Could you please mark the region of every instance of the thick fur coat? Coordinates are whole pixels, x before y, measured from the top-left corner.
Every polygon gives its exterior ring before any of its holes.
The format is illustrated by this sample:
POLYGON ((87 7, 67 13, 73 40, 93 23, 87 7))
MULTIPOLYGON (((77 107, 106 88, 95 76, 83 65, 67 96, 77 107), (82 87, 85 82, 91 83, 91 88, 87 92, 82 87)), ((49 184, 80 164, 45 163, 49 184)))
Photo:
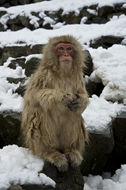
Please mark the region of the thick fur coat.
POLYGON ((48 44, 45 46, 42 61, 35 72, 31 77, 27 86, 24 98, 24 106, 22 116, 22 132, 25 144, 34 154, 51 163, 57 166, 58 169, 62 171, 67 170, 69 163, 74 167, 80 165, 82 160, 82 156, 84 149, 86 139, 87 140, 88 136, 85 129, 83 119, 81 115, 88 103, 88 95, 86 91, 83 76, 84 54, 82 48, 80 44, 74 37, 70 36, 61 36, 50 39, 48 44), (60 42, 66 42, 71 43, 75 46, 75 51, 73 59, 73 64, 71 72, 67 76, 60 70, 59 65, 58 57, 55 51, 55 46, 60 42), (77 100, 77 106, 76 110, 71 110, 69 106, 73 100, 77 100))

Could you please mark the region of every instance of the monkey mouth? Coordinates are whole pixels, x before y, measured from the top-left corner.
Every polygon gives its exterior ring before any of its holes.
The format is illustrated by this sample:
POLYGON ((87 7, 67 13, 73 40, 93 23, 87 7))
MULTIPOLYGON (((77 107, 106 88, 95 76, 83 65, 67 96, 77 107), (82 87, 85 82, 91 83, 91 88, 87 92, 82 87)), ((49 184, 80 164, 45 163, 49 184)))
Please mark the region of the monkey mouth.
POLYGON ((67 59, 65 59, 61 61, 62 63, 66 64, 70 64, 71 62, 71 60, 67 59))
POLYGON ((71 62, 71 56, 62 56, 61 61, 64 62, 71 62))

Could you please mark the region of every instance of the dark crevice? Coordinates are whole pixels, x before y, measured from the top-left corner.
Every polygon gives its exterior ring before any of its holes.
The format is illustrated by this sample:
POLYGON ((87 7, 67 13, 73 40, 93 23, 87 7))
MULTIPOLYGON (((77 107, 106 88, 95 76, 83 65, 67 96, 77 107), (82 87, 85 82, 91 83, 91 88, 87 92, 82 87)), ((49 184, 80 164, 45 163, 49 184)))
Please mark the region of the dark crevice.
POLYGON ((5 147, 5 143, 1 136, 0 137, 0 148, 3 148, 4 145, 5 147))
POLYGON ((116 147, 115 145, 115 147, 112 152, 112 153, 109 158, 105 166, 103 171, 105 172, 109 172, 113 175, 114 175, 116 170, 119 169, 120 169, 121 165, 126 164, 126 150, 119 149, 119 147, 116 147))
POLYGON ((126 112, 122 112, 122 114, 116 117, 116 118, 113 122, 112 129, 113 127, 113 135, 114 141, 115 143, 114 148, 105 166, 104 171, 111 172, 112 174, 113 175, 117 169, 118 169, 122 166, 120 165, 126 164, 126 129, 125 125, 126 121, 126 112))
POLYGON ((100 96, 100 95, 102 92, 104 88, 104 85, 101 83, 103 82, 97 83, 91 81, 88 81, 88 83, 86 83, 86 88, 90 97, 91 96, 94 94, 98 96, 100 96))

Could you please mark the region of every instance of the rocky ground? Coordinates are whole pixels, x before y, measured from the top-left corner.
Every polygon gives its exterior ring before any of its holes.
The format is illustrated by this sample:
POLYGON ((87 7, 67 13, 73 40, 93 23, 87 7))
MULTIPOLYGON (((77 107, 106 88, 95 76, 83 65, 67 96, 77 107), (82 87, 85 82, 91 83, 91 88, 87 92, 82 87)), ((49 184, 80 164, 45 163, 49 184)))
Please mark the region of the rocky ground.
MULTIPOLYGON (((68 189, 73 190, 83 190, 83 176, 90 174, 100 174, 104 171, 108 171, 114 173, 116 169, 120 167, 120 165, 126 163, 126 130, 125 126, 126 118, 126 113, 124 112, 114 118, 108 127, 108 132, 102 131, 101 133, 93 132, 89 132, 90 142, 86 146, 86 152, 84 160, 80 170, 72 170, 71 168, 69 172, 64 175, 59 174, 55 168, 51 166, 45 166, 44 172, 53 179, 57 182, 56 190, 64 190, 68 189)), ((32 12, 28 15, 19 14, 15 15, 10 11, 4 8, 19 5, 33 3, 38 2, 38 0, 18 0, 8 1, 2 0, 0 3, 1 8, 0 9, 0 31, 6 31, 9 29, 13 31, 17 31, 26 27, 32 30, 39 28, 52 29, 56 28, 56 23, 62 23, 62 25, 73 24, 78 24, 83 22, 87 24, 97 23, 100 24, 107 23, 114 15, 117 16, 121 15, 126 14, 126 7, 123 6, 124 3, 117 3, 113 6, 107 6, 99 7, 96 3, 90 6, 86 6, 82 7, 78 13, 72 12, 67 13, 62 16, 63 10, 61 9, 54 11, 45 10, 43 14, 40 12, 32 12)), ((44 44, 27 45, 23 42, 18 42, 18 44, 12 45, 0 46, 0 65, 2 65, 9 60, 8 68, 9 67, 15 70, 18 65, 23 69, 25 69, 25 77, 17 78, 8 77, 7 80, 10 84, 11 83, 19 84, 17 88, 14 93, 18 93, 23 97, 25 89, 25 85, 28 78, 32 73, 36 67, 39 63, 42 55, 41 55, 44 44)), ((0 148, 6 145, 11 144, 15 144, 20 145, 20 131, 21 113, 6 110, 0 113, 0 148)), ((93 48, 97 48, 100 46, 107 49, 115 44, 122 44, 125 36, 106 35, 108 36, 103 36, 90 42, 89 46, 93 48)), ((103 82, 98 83, 89 81, 86 85, 89 94, 91 97, 95 93, 98 97, 104 88, 103 82)), ((45 189, 51 190, 55 188, 51 187, 45 187, 33 185, 25 185, 23 186, 12 186, 9 190, 19 189, 26 190, 42 189, 47 190, 45 189)), ((89 52, 85 49, 87 70, 83 72, 89 77, 93 70, 93 61, 89 52)))

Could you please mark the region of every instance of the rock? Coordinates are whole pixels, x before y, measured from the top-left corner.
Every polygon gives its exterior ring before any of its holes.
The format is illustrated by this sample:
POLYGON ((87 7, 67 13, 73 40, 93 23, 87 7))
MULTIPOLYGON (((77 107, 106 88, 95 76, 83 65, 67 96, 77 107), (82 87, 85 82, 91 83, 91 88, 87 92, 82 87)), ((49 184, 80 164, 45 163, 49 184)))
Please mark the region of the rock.
POLYGON ((25 5, 23 4, 28 4, 34 2, 31 0, 18 0, 18 4, 25 5))
POLYGON ((90 42, 90 47, 97 48, 100 46, 102 46, 104 48, 108 48, 115 44, 120 44, 124 38, 123 37, 115 36, 101 36, 100 38, 96 39, 95 40, 90 42))
POLYGON ((6 24, 8 28, 12 30, 12 31, 16 31, 21 29, 22 28, 23 28, 22 24, 19 18, 19 16, 15 16, 17 17, 11 18, 9 19, 6 24))
MULTIPOLYGON (((44 1, 46 0, 33 0, 34 3, 44 1)), ((47 0, 45 1, 49 1, 51 0, 47 0)))
MULTIPOLYGON (((19 47, 19 43, 16 47, 16 45, 12 46, 5 46, 5 47, 0 49, 1 60, 1 64, 3 64, 9 57, 18 58, 17 60, 13 61, 12 62, 12 63, 16 62, 22 67, 23 68, 24 66, 24 62, 23 64, 24 58, 21 58, 19 57, 26 56, 33 54, 39 54, 41 53, 44 46, 43 44, 36 44, 32 46, 31 45, 27 45, 23 44, 22 46, 22 43, 19 47), (19 61, 19 63, 17 62, 17 61, 19 61)), ((13 66, 12 67, 15 65, 13 64, 12 64, 13 66)))
POLYGON ((28 184, 24 185, 12 185, 6 190, 55 190, 53 189, 57 190, 56 189, 50 186, 39 185, 31 184, 28 184))
POLYGON ((12 185, 6 190, 23 190, 21 186, 19 185, 12 185))
POLYGON ((34 58, 32 58, 26 62, 25 73, 26 76, 28 77, 34 72, 38 65, 40 61, 40 59, 38 58, 32 57, 34 58))
POLYGON ((34 185, 35 184, 28 184, 26 185, 22 185, 22 190, 59 190, 50 186, 34 185))
POLYGON ((110 19, 103 18, 99 16, 94 16, 91 20, 87 20, 86 24, 96 23, 99 24, 103 24, 108 23, 106 22, 110 19))
MULTIPOLYGON (((1 17, 7 13, 6 11, 2 11, 1 9, 0 13, 0 17, 1 17)), ((1 1, 0 0, 0 2, 1 2, 1 1)))
POLYGON ((0 147, 10 144, 19 144, 20 138, 19 140, 20 132, 20 127, 21 115, 20 113, 12 112, 4 112, 0 113, 0 147))
POLYGON ((20 21, 23 26, 23 27, 21 28, 26 27, 30 29, 35 29, 33 25, 31 24, 30 23, 30 18, 24 15, 24 16, 19 15, 18 17, 20 21))
POLYGON ((7 2, 7 3, 2 4, 3 7, 8 8, 10 7, 10 3, 7 2))
POLYGON ((8 77, 7 80, 9 83, 15 83, 16 84, 20 82, 20 83, 19 87, 15 90, 15 93, 17 93, 23 97, 24 95, 26 84, 25 85, 26 79, 24 78, 12 78, 8 77))
POLYGON ((114 10, 115 9, 111 6, 102 6, 104 7, 100 7, 98 10, 98 14, 101 18, 102 17, 106 18, 108 15, 109 14, 113 12, 114 10))
POLYGON ((83 68, 85 69, 83 70, 85 75, 91 76, 90 75, 93 71, 93 64, 90 52, 87 50, 84 51, 85 59, 85 66, 87 66, 83 68))
POLYGON ((0 48, 0 67, 2 64, 2 59, 1 61, 2 57, 2 48, 0 48))
POLYGON ((117 146, 119 150, 120 149, 124 149, 126 152, 126 126, 125 128, 126 120, 126 112, 123 112, 117 116, 113 123, 113 129, 114 137, 116 142, 115 146, 117 146))
POLYGON ((7 81, 10 83, 15 83, 16 84, 20 82, 23 83, 25 82, 25 78, 15 78, 7 77, 7 81))
POLYGON ((21 83, 17 89, 16 89, 15 93, 17 93, 23 97, 25 92, 25 87, 27 86, 21 83))
POLYGON ((91 95, 96 94, 97 96, 101 96, 100 95, 102 92, 104 88, 104 86, 102 82, 97 82, 97 83, 93 81, 92 82, 89 78, 86 82, 86 88, 89 95, 89 96, 93 96, 91 95))
POLYGON ((42 44, 36 44, 31 46, 30 47, 30 48, 28 52, 29 52, 29 56, 31 54, 41 54, 44 46, 46 45, 42 44))
POLYGON ((30 47, 26 46, 18 46, 14 45, 16 46, 9 46, 11 47, 7 46, 3 48, 2 59, 2 63, 3 63, 10 57, 16 58, 17 57, 25 56, 29 55, 28 52, 28 48, 30 47))
POLYGON ((78 15, 77 16, 75 12, 71 12, 63 16, 63 18, 65 22, 65 24, 79 24, 81 19, 78 15))
POLYGON ((7 1, 5 0, 1 0, 0 3, 0 5, 2 5, 7 1))
POLYGON ((89 144, 86 145, 86 149, 84 155, 84 159, 82 164, 81 169, 83 176, 90 175, 88 174, 98 175, 102 173, 105 166, 113 150, 114 146, 114 141, 112 132, 109 127, 107 132, 104 131, 100 132, 89 132, 89 144))
POLYGON ((56 186, 55 188, 51 186, 39 185, 33 184, 15 185, 11 185, 9 189, 7 190, 55 190, 83 190, 84 184, 83 176, 82 175, 79 168, 74 169, 72 168, 68 168, 70 169, 66 172, 59 172, 55 166, 48 163, 45 163, 44 167, 42 171, 42 173, 46 173, 45 174, 56 182, 56 186))
POLYGON ((44 173, 56 182, 56 188, 54 189, 59 190, 83 190, 84 184, 84 183, 83 177, 80 171, 80 168, 76 168, 74 169, 70 167, 69 166, 69 170, 66 172, 59 172, 56 167, 48 163, 45 163, 44 167, 42 172, 44 173))
POLYGON ((13 69, 16 69, 17 65, 23 68, 24 69, 26 65, 25 63, 26 59, 24 58, 17 58, 13 60, 11 60, 11 63, 7 66, 13 69))
POLYGON ((4 25, 1 23, 0 24, 0 31, 5 31, 4 25))
MULTIPOLYGON (((113 6, 104 6, 99 8, 97 3, 91 6, 87 6, 83 7, 82 8, 78 14, 76 12, 72 11, 63 15, 62 16, 63 11, 64 10, 60 9, 57 11, 46 11, 44 12, 45 16, 49 16, 48 17, 53 20, 53 24, 52 24, 48 23, 44 24, 44 19, 39 16, 40 12, 31 12, 31 15, 34 15, 36 18, 38 24, 36 25, 32 24, 31 22, 31 18, 30 16, 22 15, 17 15, 17 17, 12 19, 9 19, 7 22, 7 29, 10 29, 14 31, 21 29, 25 27, 29 28, 29 29, 33 30, 37 28, 41 28, 52 29, 54 24, 58 23, 59 22, 66 24, 79 24, 82 18, 85 17, 88 19, 84 22, 87 24, 96 23, 102 24, 105 23, 111 19, 112 15, 121 14, 125 14, 126 12, 126 8, 122 7, 124 3, 117 3, 113 6)), ((7 7, 18 5, 22 5, 32 3, 41 2, 41 0, 14 0, 6 2, 3 0, 2 1, 2 3, 0 0, 1 5, 7 7)), ((1 22, 1 28, 0 26, 1 31, 4 31, 5 29, 1 22)), ((2 15, 5 15, 12 16, 10 13, 2 13, 2 15)))
MULTIPOLYGON (((85 22, 85 24, 89 24, 94 22, 94 18, 96 17, 95 11, 96 13, 97 7, 99 5, 95 5, 91 7, 85 7, 81 9, 79 16, 81 18, 86 17, 87 18, 85 22), (89 11, 90 10, 92 11, 89 11)), ((95 23, 97 23, 96 21, 95 23)))
MULTIPOLYGON (((58 172, 54 166, 47 164, 44 167, 43 172, 56 181, 56 190, 83 190, 84 183, 83 179, 83 175, 93 174, 96 175, 100 174, 104 171, 109 171, 114 173, 115 170, 120 167, 121 164, 126 164, 126 130, 125 126, 126 120, 126 112, 122 113, 114 119, 112 124, 108 127, 106 131, 98 132, 100 131, 89 131, 89 135, 90 141, 86 146, 86 150, 84 156, 84 160, 81 166, 81 172, 79 168, 75 169, 70 168, 68 172, 62 173, 58 172)), ((106 6, 98 8, 97 3, 89 7, 83 7, 78 14, 71 12, 63 16, 63 10, 61 9, 52 12, 46 11, 44 12, 45 16, 51 18, 55 23, 60 22, 64 24, 72 24, 79 23, 83 17, 87 17, 86 24, 95 23, 105 23, 111 19, 114 15, 118 16, 122 14, 126 14, 126 8, 122 6, 125 3, 118 3, 113 6, 106 6)), ((10 57, 14 58, 9 65, 12 69, 16 69, 16 65, 20 66, 24 69, 27 76, 29 77, 39 63, 40 59, 32 57, 29 61, 26 56, 41 53, 44 45, 38 44, 32 46, 24 44, 24 42, 17 42, 18 45, 11 47, 0 47, 0 66, 10 57), (26 58, 22 58, 23 55, 26 58)), ((16 144, 20 145, 20 133, 21 113, 8 112, 0 113, 0 148, 6 145, 11 144, 16 144)), ((10 29, 14 31, 26 27, 34 31, 35 26, 29 23, 31 20, 29 16, 26 17, 25 14, 21 16, 19 15, 16 17, 7 21, 7 29, 10 29)), ((115 36, 103 36, 90 42, 90 46, 97 49, 100 45, 104 48, 109 48, 114 44, 118 44, 122 43, 123 37, 115 36)), ((26 185, 12 185, 8 190, 53 190, 54 188, 49 186, 45 186, 25 184, 26 185)), ((94 81, 88 80, 86 87, 90 96, 93 94, 100 95, 104 87, 104 86, 100 80, 99 83, 95 83, 94 81)), ((13 1, 5 0, 0 0, 0 7, 4 6, 9 7, 13 5, 18 5, 37 2, 42 2, 42 0, 11 0, 13 1)), ((86 59, 85 63, 88 69, 84 70, 84 74, 90 76, 93 70, 93 62, 90 53, 86 49, 85 51, 86 59)), ((25 82, 27 79, 22 79, 6 78, 11 83, 20 83, 20 86, 14 91, 23 96, 25 89, 25 82)), ((31 14, 38 19, 38 27, 47 28, 49 29, 53 27, 48 23, 43 26, 44 22, 44 18, 40 18, 40 12, 31 12, 31 14)), ((1 17, 7 14, 10 16, 6 11, 0 11, 0 17, 1 17)), ((5 31, 4 25, 0 22, 0 31, 5 31)))
POLYGON ((107 163, 105 168, 107 169, 105 170, 113 173, 116 172, 114 171, 121 167, 122 164, 126 164, 126 112, 123 112, 119 114, 113 121, 113 133, 115 142, 115 146, 110 158, 109 159, 107 163))
POLYGON ((15 6, 18 5, 18 0, 11 0, 11 5, 15 6))

